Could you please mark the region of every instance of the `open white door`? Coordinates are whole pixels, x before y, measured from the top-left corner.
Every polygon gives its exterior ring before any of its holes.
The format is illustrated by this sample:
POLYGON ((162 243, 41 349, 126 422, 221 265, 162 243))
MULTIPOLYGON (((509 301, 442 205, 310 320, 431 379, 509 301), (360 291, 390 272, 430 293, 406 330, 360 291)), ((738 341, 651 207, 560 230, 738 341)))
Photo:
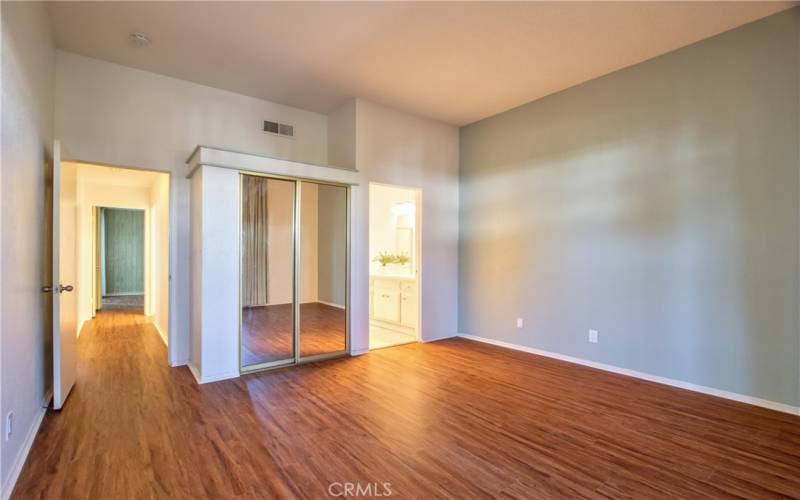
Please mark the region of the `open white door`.
POLYGON ((73 291, 75 280, 77 263, 76 254, 76 182, 74 169, 61 170, 62 153, 59 141, 55 141, 53 149, 52 233, 52 283, 43 289, 53 294, 52 308, 53 314, 53 409, 61 409, 75 382, 77 373, 77 318, 76 295, 73 291))

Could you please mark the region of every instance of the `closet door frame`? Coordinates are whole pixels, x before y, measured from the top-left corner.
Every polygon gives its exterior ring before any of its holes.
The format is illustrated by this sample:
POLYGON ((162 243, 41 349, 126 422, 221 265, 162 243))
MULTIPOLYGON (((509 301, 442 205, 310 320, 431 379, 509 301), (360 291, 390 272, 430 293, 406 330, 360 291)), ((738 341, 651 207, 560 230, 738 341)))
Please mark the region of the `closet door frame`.
POLYGON ((352 193, 350 184, 314 179, 240 170, 240 205, 238 225, 239 229, 239 264, 238 268, 239 278, 238 305, 239 371, 243 374, 280 368, 348 356, 350 351, 351 316, 350 301, 351 279, 350 275, 351 237, 351 200, 352 193), (244 250, 242 243, 243 215, 242 211, 244 182, 245 175, 285 181, 294 182, 293 238, 293 274, 292 308, 293 358, 266 362, 247 366, 242 366, 242 327, 243 281, 242 277, 244 250), (330 353, 324 353, 311 356, 300 357, 300 305, 299 301, 300 283, 300 266, 301 198, 302 182, 340 187, 345 188, 346 222, 345 290, 345 345, 343 350, 330 353))

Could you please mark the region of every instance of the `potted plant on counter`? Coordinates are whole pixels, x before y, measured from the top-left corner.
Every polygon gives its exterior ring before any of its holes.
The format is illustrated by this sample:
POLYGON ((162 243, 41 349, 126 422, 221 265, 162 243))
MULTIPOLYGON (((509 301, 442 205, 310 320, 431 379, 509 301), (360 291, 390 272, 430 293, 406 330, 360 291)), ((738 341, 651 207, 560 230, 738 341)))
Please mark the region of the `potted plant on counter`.
POLYGON ((388 265, 394 262, 395 257, 393 254, 386 252, 379 252, 377 256, 372 261, 380 263, 380 269, 383 274, 386 274, 388 265))
POLYGON ((406 253, 394 254, 387 252, 379 252, 377 256, 372 261, 380 263, 380 270, 381 274, 391 274, 395 275, 400 274, 407 274, 409 270, 405 268, 410 262, 410 258, 406 253))

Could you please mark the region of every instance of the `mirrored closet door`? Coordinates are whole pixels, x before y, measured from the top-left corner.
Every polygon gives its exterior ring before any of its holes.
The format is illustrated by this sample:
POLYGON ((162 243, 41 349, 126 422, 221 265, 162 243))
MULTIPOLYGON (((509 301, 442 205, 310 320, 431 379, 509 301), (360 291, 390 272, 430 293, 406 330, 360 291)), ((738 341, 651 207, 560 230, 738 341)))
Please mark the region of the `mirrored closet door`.
POLYGON ((295 222, 295 196, 296 182, 243 174, 241 188, 242 207, 241 222, 241 261, 240 272, 241 292, 240 357, 242 369, 256 369, 293 363, 295 358, 294 325, 294 271, 293 262, 295 250, 294 226, 295 222))
POLYGON ((241 192, 240 331, 240 365, 243 372, 272 368, 346 354, 348 349, 348 317, 347 313, 349 230, 348 224, 349 188, 344 186, 242 173, 241 192))
POLYGON ((346 307, 347 285, 347 246, 348 236, 347 213, 347 188, 342 186, 303 182, 301 187, 300 252, 299 275, 300 302, 298 323, 299 335, 299 355, 301 359, 315 359, 336 353, 344 353, 347 348, 347 322, 346 307))

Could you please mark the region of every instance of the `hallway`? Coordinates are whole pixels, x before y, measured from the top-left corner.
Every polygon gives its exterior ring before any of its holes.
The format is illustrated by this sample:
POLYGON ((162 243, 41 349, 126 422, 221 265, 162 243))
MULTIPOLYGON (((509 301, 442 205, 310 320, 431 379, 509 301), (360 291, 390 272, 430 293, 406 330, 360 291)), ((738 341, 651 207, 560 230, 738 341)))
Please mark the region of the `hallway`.
POLYGON ((164 343, 143 316, 124 312, 103 312, 84 329, 79 341, 79 371, 77 384, 61 413, 48 411, 12 498, 108 499, 177 498, 318 498, 326 496, 332 483, 389 484, 396 498, 559 497, 721 497, 733 494, 752 498, 796 494, 800 489, 800 417, 793 416, 550 359, 460 339, 382 349, 365 355, 244 376, 233 380, 197 386, 187 367, 168 368, 164 343))

